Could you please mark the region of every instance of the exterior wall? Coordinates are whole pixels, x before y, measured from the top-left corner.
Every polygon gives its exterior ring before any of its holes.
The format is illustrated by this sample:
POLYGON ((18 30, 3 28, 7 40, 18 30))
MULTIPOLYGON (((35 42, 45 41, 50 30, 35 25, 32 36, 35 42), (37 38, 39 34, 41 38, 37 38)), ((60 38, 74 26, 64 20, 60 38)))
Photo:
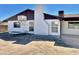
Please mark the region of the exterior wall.
MULTIPOLYGON (((62 24, 63 24, 62 27, 63 25, 62 29, 62 33, 65 34, 77 35, 79 35, 79 29, 68 29, 68 21, 63 21, 62 24)), ((74 22, 74 21, 73 20, 73 22, 74 22)), ((78 22, 79 22, 79 21, 78 20, 78 22)))
POLYGON ((28 20, 30 21, 25 21, 27 22, 23 23, 27 25, 21 25, 21 27, 19 28, 14 28, 13 25, 14 22, 19 22, 17 21, 8 21, 8 32, 11 33, 12 31, 16 31, 22 33, 33 33, 35 32, 30 32, 29 29, 29 22, 34 22, 34 20, 28 20))
MULTIPOLYGON (((44 20, 48 23, 48 35, 55 35, 60 36, 60 21, 57 19, 46 19, 48 20, 44 20), (53 22, 57 22, 58 24, 58 33, 51 32, 51 23, 53 22)), ((46 31, 47 31, 47 30, 46 29, 46 31)))
POLYGON ((23 25, 22 24, 20 28, 14 28, 13 24, 14 25, 13 23, 15 22, 19 22, 17 21, 8 21, 8 32, 11 33, 13 31, 21 33, 26 33, 27 31, 26 27, 27 29, 27 23, 25 22, 26 25, 25 26, 23 25))
POLYGON ((27 22, 27 28, 26 28, 28 33, 34 33, 34 31, 32 32, 33 31, 29 31, 29 22, 34 22, 34 20, 30 20, 28 21, 27 22))
MULTIPOLYGON (((34 20, 29 20, 29 21, 26 21, 26 25, 21 25, 21 28, 14 28, 13 25, 14 22, 18 22, 18 21, 10 21, 8 22, 8 31, 9 33, 13 31, 20 32, 20 33, 32 33, 35 34, 34 30, 33 32, 29 31, 29 22, 34 22, 34 20)), ((57 35, 58 36, 60 35, 60 25, 58 26, 58 33, 53 33, 53 32, 51 32, 51 22, 58 22, 60 24, 60 21, 58 19, 47 19, 47 20, 44 20, 44 22, 46 22, 48 25, 45 26, 48 26, 48 28, 46 30, 45 27, 43 27, 43 30, 49 33, 47 35, 57 35)), ((46 33, 41 34, 42 35, 46 33)), ((34 29, 35 30, 35 29, 34 29)), ((39 31, 40 32, 40 31, 39 31)), ((40 34, 39 35, 40 35, 40 34)))

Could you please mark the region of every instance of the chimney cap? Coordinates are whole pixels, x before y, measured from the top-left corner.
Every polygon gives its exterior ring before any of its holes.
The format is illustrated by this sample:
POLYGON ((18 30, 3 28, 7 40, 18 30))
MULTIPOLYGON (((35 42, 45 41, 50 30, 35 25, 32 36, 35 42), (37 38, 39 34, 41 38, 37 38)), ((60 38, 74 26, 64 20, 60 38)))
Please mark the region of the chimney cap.
POLYGON ((63 10, 59 10, 59 13, 64 13, 64 11, 63 10))
POLYGON ((64 16, 64 11, 63 10, 59 10, 58 15, 60 16, 64 16))

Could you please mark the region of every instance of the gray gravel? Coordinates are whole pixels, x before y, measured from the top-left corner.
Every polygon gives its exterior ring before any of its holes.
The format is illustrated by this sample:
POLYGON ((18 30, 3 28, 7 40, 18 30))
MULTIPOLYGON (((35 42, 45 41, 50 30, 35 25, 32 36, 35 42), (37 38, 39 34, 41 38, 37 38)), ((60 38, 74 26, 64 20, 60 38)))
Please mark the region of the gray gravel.
POLYGON ((69 46, 66 44, 65 44, 63 40, 56 37, 57 36, 47 35, 40 35, 28 34, 24 34, 12 35, 6 32, 7 33, 0 33, 0 39, 7 41, 16 41, 12 44, 23 44, 21 45, 27 44, 32 41, 55 41, 55 45, 56 45, 67 47, 71 47, 69 46))

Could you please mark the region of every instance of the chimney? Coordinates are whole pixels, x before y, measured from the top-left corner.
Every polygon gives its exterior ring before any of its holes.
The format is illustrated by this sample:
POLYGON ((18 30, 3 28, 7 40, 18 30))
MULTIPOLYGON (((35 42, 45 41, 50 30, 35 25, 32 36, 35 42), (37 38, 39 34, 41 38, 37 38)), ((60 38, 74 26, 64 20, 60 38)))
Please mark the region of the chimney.
POLYGON ((45 5, 41 4, 37 4, 36 7, 34 15, 35 20, 34 21, 34 34, 44 35, 48 35, 48 26, 46 22, 44 20, 44 16, 43 12, 44 8, 43 10, 44 7, 43 6, 45 5), (45 29, 46 29, 46 30, 45 31, 45 29))
POLYGON ((64 11, 62 10, 61 9, 58 13, 58 14, 60 17, 64 17, 64 11))

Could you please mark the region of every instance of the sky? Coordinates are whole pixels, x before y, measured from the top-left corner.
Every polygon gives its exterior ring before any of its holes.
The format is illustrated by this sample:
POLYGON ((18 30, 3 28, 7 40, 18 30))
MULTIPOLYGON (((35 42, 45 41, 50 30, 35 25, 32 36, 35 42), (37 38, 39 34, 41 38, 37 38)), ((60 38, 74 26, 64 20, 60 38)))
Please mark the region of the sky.
MULTIPOLYGON (((34 10, 35 8, 35 4, 0 4, 0 21, 5 20, 5 19, 10 17, 22 11, 27 9, 31 9, 34 10)), ((50 14, 54 15, 58 15, 58 11, 60 10, 64 10, 64 13, 67 14, 79 14, 79 4, 45 4, 44 7, 44 12, 50 14)))

